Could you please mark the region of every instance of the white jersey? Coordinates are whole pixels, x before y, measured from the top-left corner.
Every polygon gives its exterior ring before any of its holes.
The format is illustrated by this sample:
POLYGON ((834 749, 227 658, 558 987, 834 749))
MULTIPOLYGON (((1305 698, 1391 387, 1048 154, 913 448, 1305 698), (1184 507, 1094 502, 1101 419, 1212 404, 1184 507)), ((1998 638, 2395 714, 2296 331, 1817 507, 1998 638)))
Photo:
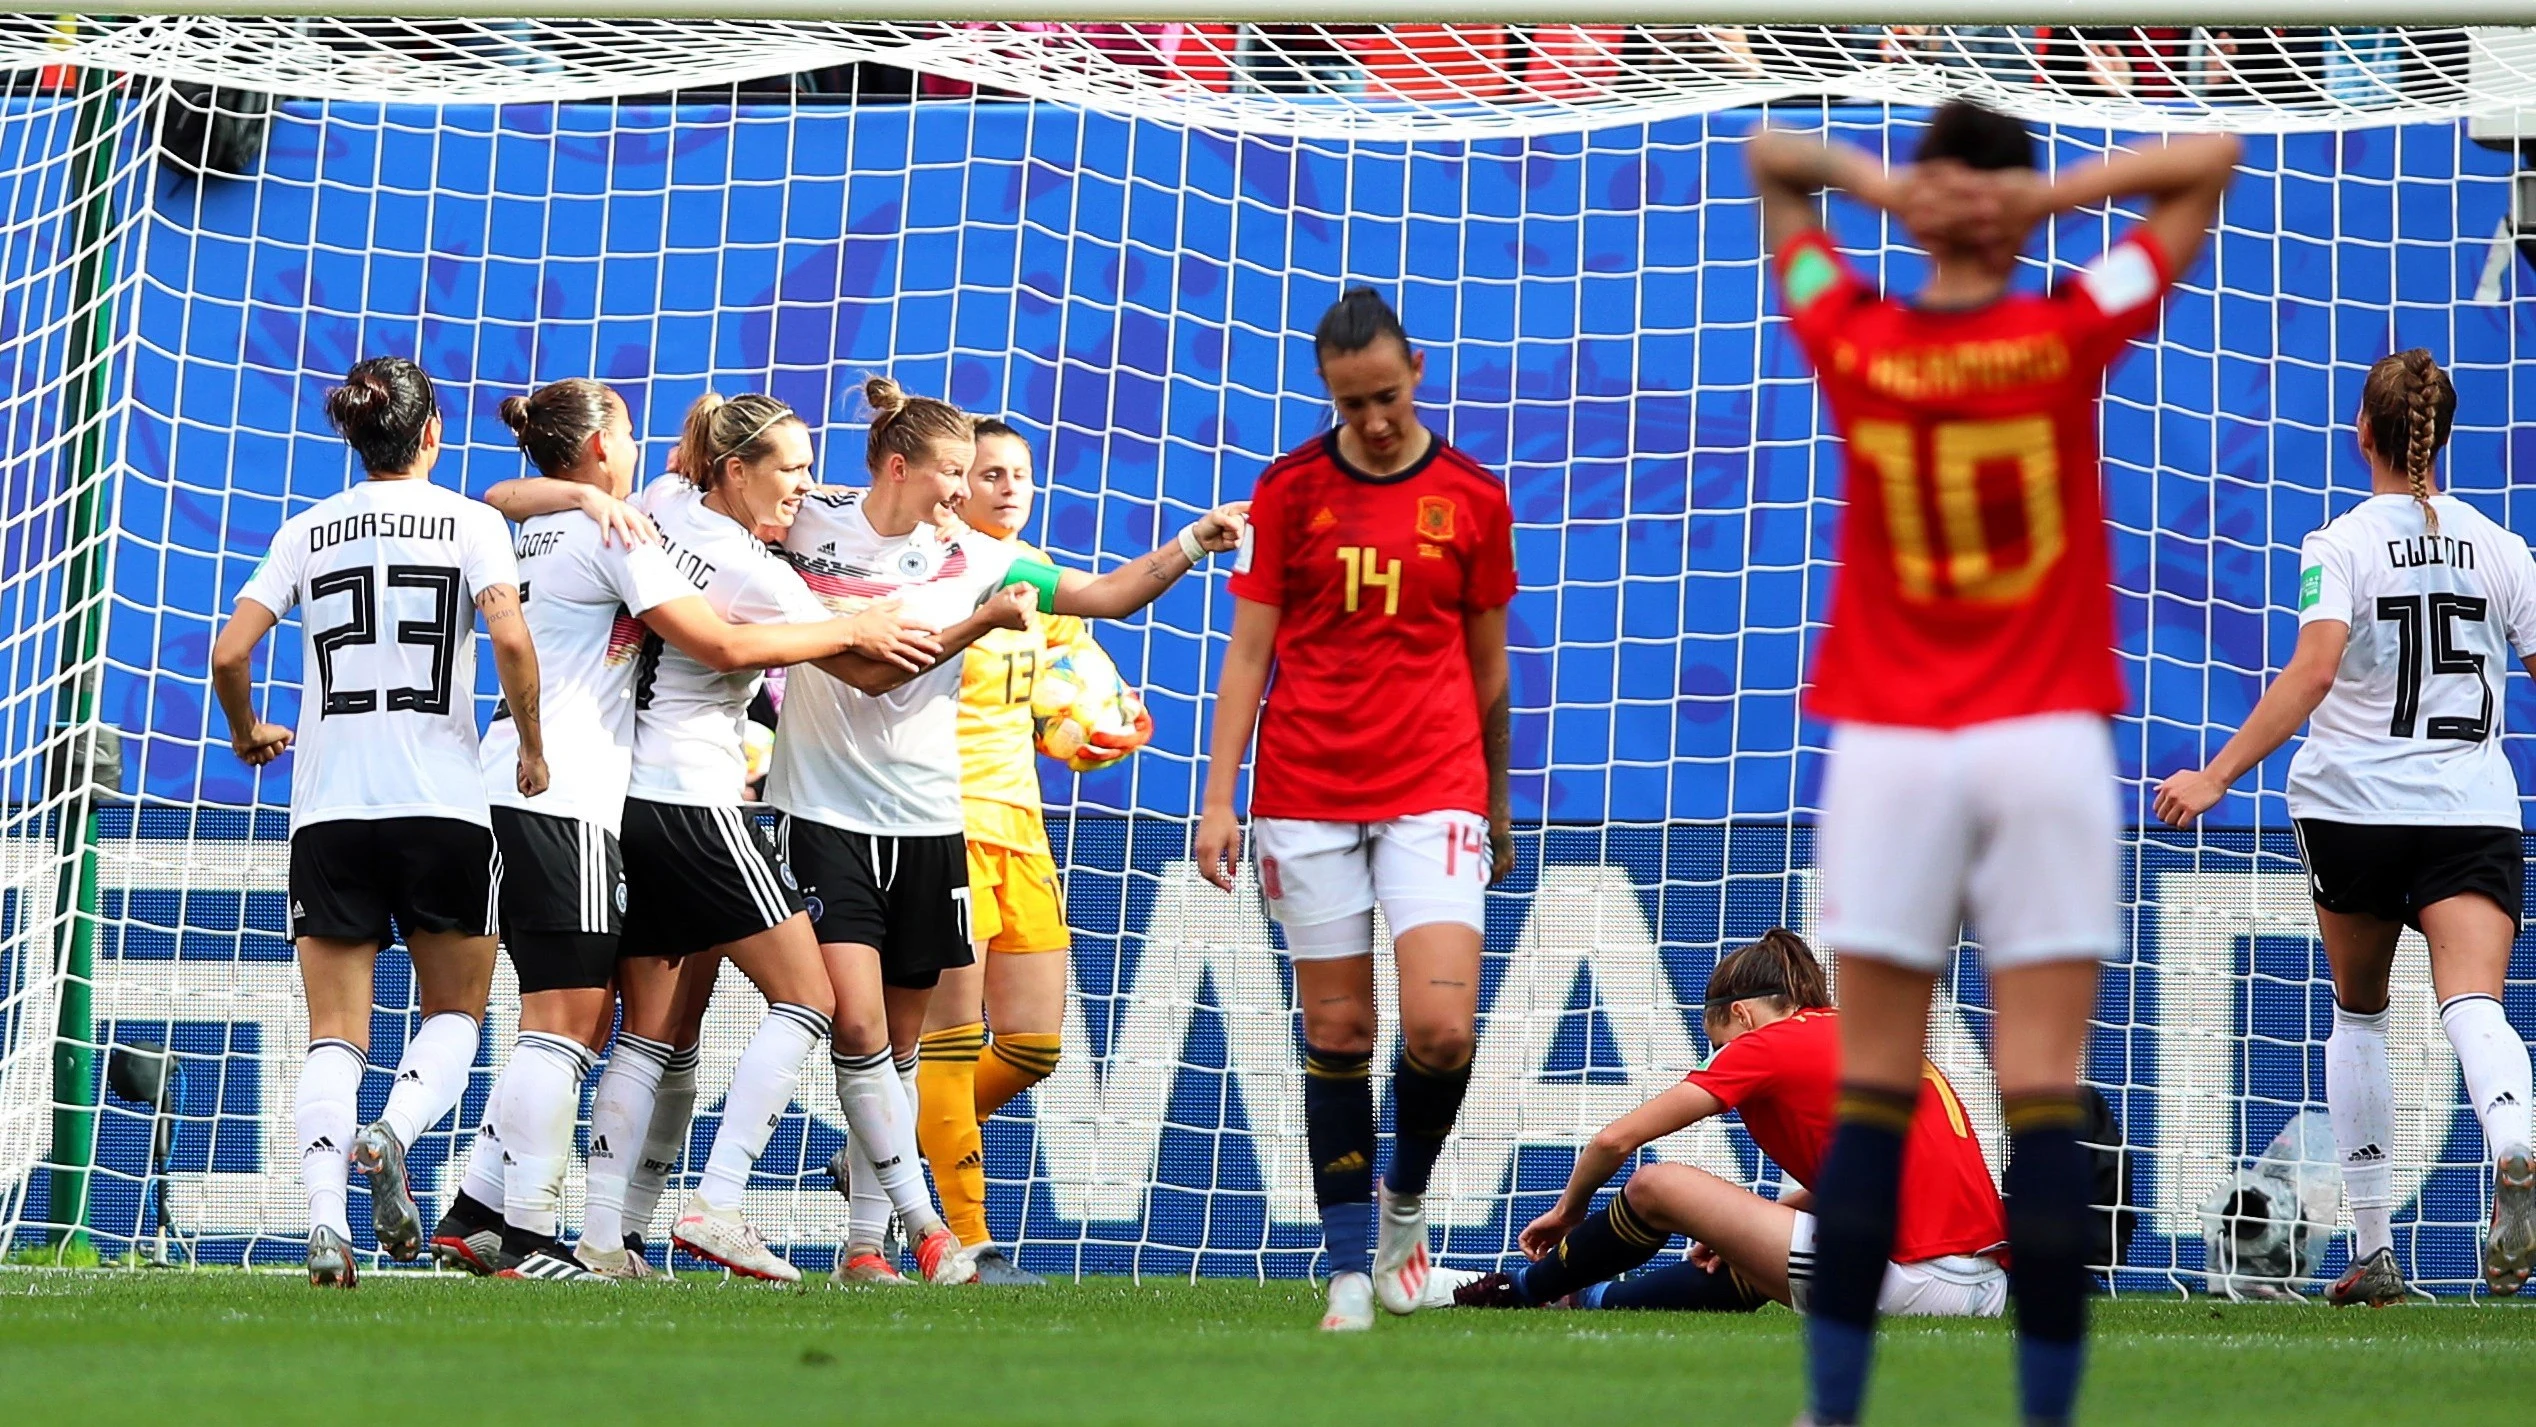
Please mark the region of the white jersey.
MULTIPOLYGON (((963 661, 955 655, 883 696, 864 695, 821 671, 803 670, 788 680, 767 792, 768 801, 786 814, 849 831, 896 836, 936 836, 963 832, 956 711, 963 661)), ((900 599, 905 617, 946 630, 974 612, 984 595, 1001 586, 1016 555, 1013 546, 955 525, 949 531, 922 523, 910 534, 886 538, 875 531, 864 513, 861 491, 823 492, 805 501, 782 550, 828 609, 847 615, 877 600, 900 599)))
POLYGON ((367 480, 287 520, 239 596, 282 616, 302 604, 303 699, 295 743, 290 828, 334 820, 442 817, 490 825, 478 762, 475 710, 475 600, 492 587, 519 583, 505 521, 491 507, 420 479, 367 480))
POLYGON ((542 728, 550 778, 548 790, 534 798, 522 797, 516 786, 517 731, 506 708, 498 708, 482 742, 482 769, 486 796, 492 804, 592 823, 617 832, 633 761, 637 659, 649 633, 638 616, 657 606, 697 593, 658 545, 627 547, 609 542, 596 521, 577 509, 532 518, 519 529, 515 546, 524 614, 539 656, 542 728))
MULTIPOLYGON (((634 765, 628 795, 654 802, 695 806, 735 806, 744 802, 746 771, 743 738, 748 709, 764 677, 761 669, 716 672, 653 635, 646 639, 636 676, 634 765)), ((658 528, 670 565, 722 618, 734 624, 816 622, 829 617, 796 573, 748 530, 705 503, 702 494, 680 477, 663 477, 645 490, 641 504, 658 528)))
POLYGON ((2380 494, 2308 537, 2302 549, 2300 624, 2331 619, 2349 624, 2350 638, 2331 689, 2312 717, 2306 741, 2292 762, 2288 792, 2292 817, 2380 824, 2521 827, 2517 788, 2502 749, 2503 687, 2511 661, 2536 651, 2536 563, 2524 541, 2459 498, 2434 497, 2441 534, 2431 538, 2411 497, 2380 494))

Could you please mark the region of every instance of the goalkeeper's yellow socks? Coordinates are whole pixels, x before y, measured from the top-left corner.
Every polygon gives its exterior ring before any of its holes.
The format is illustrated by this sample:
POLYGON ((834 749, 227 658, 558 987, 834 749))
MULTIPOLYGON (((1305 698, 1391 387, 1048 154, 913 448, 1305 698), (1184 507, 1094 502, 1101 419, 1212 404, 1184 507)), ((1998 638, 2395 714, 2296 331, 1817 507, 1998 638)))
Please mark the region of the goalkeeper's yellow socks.
POLYGON ((975 1109, 978 1122, 987 1119, 1017 1095, 1049 1076, 1060 1058, 1062 1036, 1051 1033, 996 1033, 976 1068, 975 1109))
POLYGON ((946 1222, 964 1247, 989 1242, 984 1203, 982 1140, 976 1097, 980 1055, 987 1041, 984 1023, 973 1022, 924 1034, 920 1039, 917 1075, 917 1137, 930 1168, 946 1222))

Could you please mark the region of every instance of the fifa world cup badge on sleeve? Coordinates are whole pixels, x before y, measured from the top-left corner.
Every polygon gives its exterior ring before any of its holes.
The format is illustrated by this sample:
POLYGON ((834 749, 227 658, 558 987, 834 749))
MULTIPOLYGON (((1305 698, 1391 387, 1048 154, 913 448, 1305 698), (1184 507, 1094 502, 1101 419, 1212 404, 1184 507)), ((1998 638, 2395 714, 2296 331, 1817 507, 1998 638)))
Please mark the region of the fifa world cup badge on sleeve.
POLYGON ((2308 566, 2301 573, 2299 591, 2299 609, 2303 611, 2316 605, 2321 600, 2321 566, 2308 566))

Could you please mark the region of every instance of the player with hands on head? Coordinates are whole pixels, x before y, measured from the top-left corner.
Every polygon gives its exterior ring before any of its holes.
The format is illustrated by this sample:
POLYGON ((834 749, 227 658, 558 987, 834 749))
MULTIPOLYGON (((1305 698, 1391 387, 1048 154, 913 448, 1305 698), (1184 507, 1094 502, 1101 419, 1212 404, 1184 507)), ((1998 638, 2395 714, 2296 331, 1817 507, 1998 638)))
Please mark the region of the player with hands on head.
POLYGON ((1329 308, 1315 332, 1317 364, 1342 424, 1274 462, 1257 479, 1250 536, 1230 583, 1236 610, 1218 694, 1195 857, 1202 876, 1231 891, 1241 835, 1233 804, 1245 753, 1258 733, 1250 812, 1258 883, 1292 958, 1306 1041, 1305 1120, 1331 1274, 1325 1331, 1369 1329, 1375 1300, 1396 1315, 1418 1308, 1430 1268, 1422 1198, 1467 1089, 1475 1037, 1486 889, 1512 871, 1507 607, 1515 593, 1511 513, 1503 483, 1420 422, 1414 401, 1425 364, 1380 294, 1358 288, 1329 308), (1375 1223, 1375 1127, 1370 1061, 1376 1033, 1373 913, 1381 905, 1399 972, 1402 1049, 1392 1079, 1397 1133, 1375 1223))
POLYGON ((1031 614, 1117 618, 1142 609, 1209 554, 1237 546, 1245 507, 1239 502, 1207 512, 1156 551, 1099 576, 1059 570, 959 521, 976 449, 971 418, 947 402, 909 394, 883 376, 863 385, 872 414, 864 448, 867 487, 814 493, 782 536, 781 553, 829 608, 848 612, 878 600, 900 600, 911 614, 944 627, 942 662, 880 684, 807 675, 789 681, 765 795, 779 813, 784 852, 816 907, 816 936, 840 1006, 833 1053, 839 1094, 851 1125, 842 1178, 858 1204, 835 1274, 841 1284, 891 1284, 901 1277, 881 1251, 887 1201, 917 1244, 917 1266, 932 1283, 966 1282, 991 1244, 964 1244, 944 1226, 927 1191, 914 1121, 913 1079, 929 1007, 942 975, 974 964, 958 726, 963 664, 953 658, 995 629, 1026 630, 1031 614))
MULTIPOLYGON (((1648 1262, 1677 1232, 1694 1241, 1690 1259, 1617 1289, 1626 1305, 1740 1313, 1773 1301, 1806 1310, 1817 1223, 1806 1207, 1832 1135, 1838 1086, 1838 1020, 1822 968, 1800 937, 1779 928, 1720 959, 1705 988, 1704 1029, 1716 1051, 1706 1066, 1600 1131, 1584 1149, 1557 1204, 1521 1231, 1520 1247, 1532 1262, 1458 1287, 1453 1301, 1464 1306, 1531 1307, 1569 1300, 1607 1307, 1604 1282, 1648 1262), (1593 1196, 1646 1145, 1731 1109, 1738 1112, 1756 1144, 1797 1188, 1772 1201, 1695 1166, 1659 1162, 1642 1165, 1604 1209, 1588 1213, 1593 1196)), ((1997 1259, 2006 1234, 2001 1202, 1963 1106, 1943 1072, 1925 1065, 1911 1121, 1896 1241, 1878 1294, 1882 1312, 1905 1316, 1999 1316, 2007 1298, 2007 1274, 1997 1259)))
MULTIPOLYGON (((1107 662, 1083 619, 1033 611, 1026 629, 991 632, 963 655, 957 723, 974 963, 944 970, 931 998, 919 1047, 917 1132, 950 1228, 973 1254, 981 1285, 1033 1286, 1045 1283, 992 1245, 985 1214, 982 1121, 1053 1071, 1060 1055, 1068 991, 1070 938, 1057 866, 1043 819, 1033 712, 1055 685, 1051 664, 1107 662)), ((1033 514, 1037 489, 1032 451, 1020 433, 999 419, 973 421, 974 453, 959 517, 972 532, 1004 542, 1023 559, 1046 562, 1045 553, 1020 536, 1033 514)), ((1122 732, 1097 730, 1070 764, 1084 771, 1114 764, 1151 738, 1151 718, 1141 717, 1122 732)), ((879 1205, 857 1205, 868 1226, 879 1205)))
MULTIPOLYGON (((724 619, 673 561, 648 518, 626 503, 640 459, 626 403, 603 382, 573 377, 503 401, 499 412, 542 479, 597 498, 523 520, 517 538, 523 610, 542 657, 546 722, 554 749, 552 786, 538 797, 522 797, 499 780, 516 740, 507 708, 498 709, 483 743, 486 788, 503 865, 499 921, 521 990, 520 1037, 493 1089, 465 1179, 432 1237, 437 1256, 473 1272, 558 1281, 601 1277, 558 1245, 560 1200, 583 1083, 614 1022, 617 961, 628 901, 620 833, 633 758, 642 652, 659 640, 720 675, 783 666, 859 650, 880 661, 929 659, 938 646, 929 630, 898 620, 893 608, 811 623, 733 623, 724 619)), ((591 1260, 631 1274, 645 1271, 614 1242, 592 1246, 591 1260)), ((541 488, 510 481, 494 491, 501 503, 535 498, 541 488)))
POLYGON ((2155 790, 2155 813, 2172 827, 2189 828, 2305 724, 2310 732, 2290 765, 2287 796, 2335 985, 2334 1025, 2326 1045, 2326 1096, 2356 1229, 2352 1266, 2326 1293, 2335 1305, 2401 1303, 2409 1291, 2393 1250, 2395 1112, 2387 1049, 2392 959, 2404 927, 2424 934, 2441 1016, 2484 1135, 2493 1195, 2482 1250, 2482 1275, 2495 1294, 2517 1294, 2536 1260, 2536 1159, 2530 1152, 2531 1057, 2503 1010, 2504 983, 2523 908, 2524 873, 2520 794, 2502 745, 2506 667, 2515 660, 2536 669, 2536 564, 2522 538, 2439 486, 2435 464, 2454 424, 2456 390, 2427 350, 2413 349, 2382 358, 2368 370, 2355 425, 2373 494, 2308 537, 2302 546, 2298 641, 2291 658, 2239 730, 2206 766, 2169 775, 2155 790))
POLYGON ((2119 819, 2109 721, 2122 707, 2097 443, 2103 377, 2131 340, 2156 323, 2164 291, 2198 258, 2232 173, 2239 145, 2223 134, 2188 138, 2039 176, 2031 137, 2017 120, 1956 100, 1933 114, 1910 166, 1889 171, 1871 154, 1769 131, 1746 147, 1787 315, 1847 445, 1840 562, 1807 709, 1833 726, 1815 849, 1824 900, 1822 938, 1843 954, 1840 1121, 1815 1188, 1819 1235, 1807 1330, 1809 1417, 1819 1425, 1855 1422, 1863 1408, 1935 978, 1951 967, 1967 919, 1977 928, 1997 1006, 1994 1060, 2012 1145, 2005 1175, 2022 1416, 2032 1425, 2066 1422, 2074 1411, 2086 1352, 2090 1173, 2076 1071, 2087 1048, 2100 959, 2119 949, 2119 819), (2092 263, 2045 295, 2011 290, 2021 251, 2042 219, 2128 196, 2145 200, 2147 215, 2092 263), (1912 298, 1881 295, 1832 246, 1816 196, 1832 188, 1897 218, 1931 263, 1912 298))
POLYGON ((360 459, 367 478, 284 522, 214 644, 211 677, 240 758, 260 768, 294 746, 289 875, 292 933, 307 1000, 311 1040, 298 1085, 296 1116, 311 1225, 306 1267, 313 1285, 352 1287, 358 1279, 347 1216, 348 1168, 359 1167, 370 1185, 377 1243, 392 1258, 409 1261, 422 1251, 422 1224, 405 1175, 406 1151, 459 1103, 476 1053, 495 951, 493 902, 500 870, 481 773, 474 710, 473 610, 483 618, 516 737, 500 777, 524 797, 547 789, 537 653, 520 611, 520 579, 502 520, 490 507, 430 483, 443 428, 430 378, 409 360, 387 356, 360 361, 325 398, 326 417, 360 459), (400 932, 412 962, 422 1023, 407 1041, 381 1118, 356 1128, 356 1104, 366 1068, 377 952, 400 932), (251 656, 282 616, 301 607, 305 690, 296 732, 256 717, 251 656))

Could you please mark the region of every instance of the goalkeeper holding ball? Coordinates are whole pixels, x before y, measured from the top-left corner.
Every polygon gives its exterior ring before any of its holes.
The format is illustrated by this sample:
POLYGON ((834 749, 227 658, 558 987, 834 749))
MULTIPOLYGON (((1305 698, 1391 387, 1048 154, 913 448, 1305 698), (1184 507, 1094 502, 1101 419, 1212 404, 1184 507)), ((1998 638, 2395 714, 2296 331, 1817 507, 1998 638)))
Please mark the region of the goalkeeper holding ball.
MULTIPOLYGON (((1079 617, 1033 612, 1025 629, 995 631, 967 649, 959 688, 958 727, 974 964, 944 971, 928 1008, 917 1076, 919 1141, 933 1174, 948 1224, 974 1257, 980 1284, 1043 1284, 992 1247, 985 1217, 981 1122, 1051 1071, 1058 1060, 1069 976, 1070 935, 1042 810, 1034 743, 1080 773, 1117 762, 1149 739, 1151 724, 1079 617), (1049 725, 1049 737, 1035 737, 1038 722, 1049 725)), ((1047 565, 1045 553, 1018 536, 1032 514, 1035 492, 1032 452, 1020 434, 999 419, 980 418, 961 519, 971 530, 1009 543, 1019 558, 1047 565)))

